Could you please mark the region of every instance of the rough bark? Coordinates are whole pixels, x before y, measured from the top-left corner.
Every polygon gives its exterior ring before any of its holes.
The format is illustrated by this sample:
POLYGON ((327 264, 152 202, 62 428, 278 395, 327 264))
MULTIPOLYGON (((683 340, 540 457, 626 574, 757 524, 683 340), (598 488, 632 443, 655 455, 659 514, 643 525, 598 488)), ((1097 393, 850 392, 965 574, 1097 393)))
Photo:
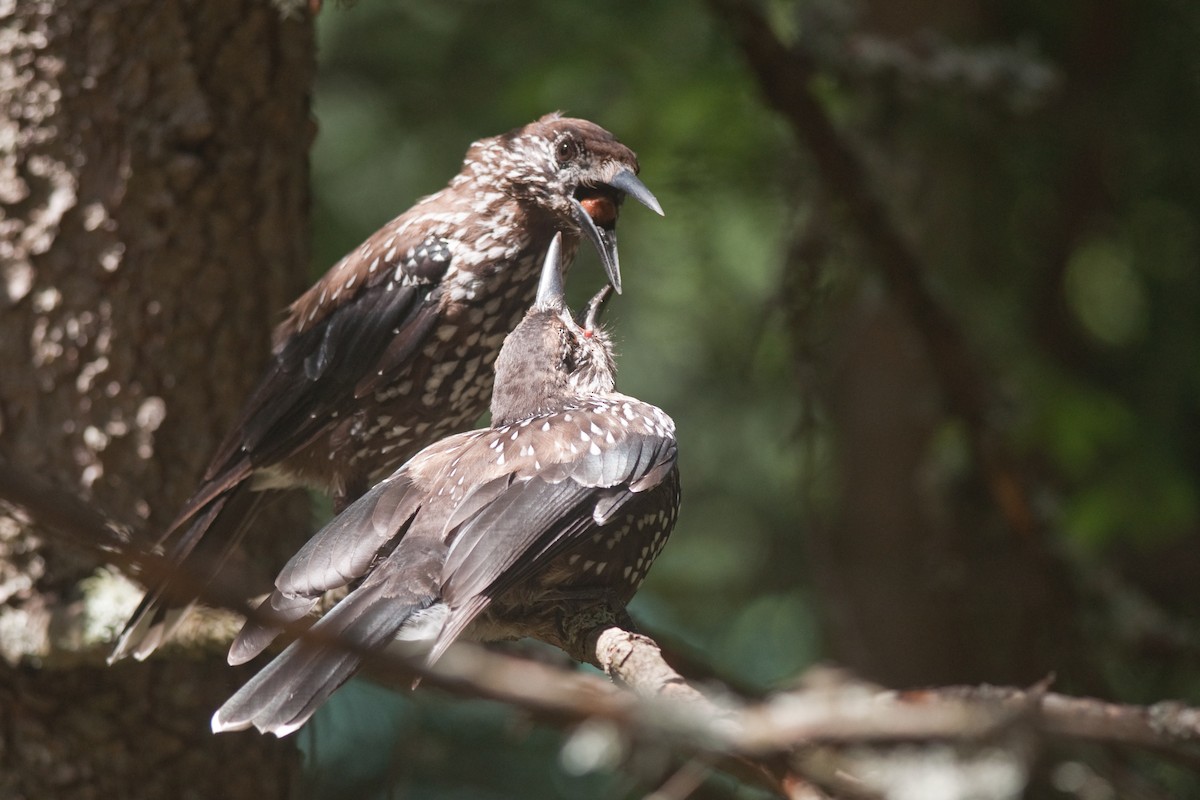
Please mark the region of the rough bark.
MULTIPOLYGON (((307 151, 312 136, 307 104, 313 72, 312 22, 263 0, 12 0, 0 3, 0 408, 0 457, 77 493, 137 533, 153 538, 175 512, 238 408, 265 357, 274 314, 304 287, 307 264, 307 151)), ((292 749, 258 737, 219 739, 207 734, 207 715, 237 679, 205 658, 107 668, 96 666, 106 629, 125 609, 96 607, 97 563, 87 552, 56 546, 9 514, 0 523, 0 797, 72 797, 255 796, 283 794, 292 749), (258 769, 236 770, 238 760, 258 769)), ((264 523, 304 528, 305 504, 300 499, 273 509, 264 523)))

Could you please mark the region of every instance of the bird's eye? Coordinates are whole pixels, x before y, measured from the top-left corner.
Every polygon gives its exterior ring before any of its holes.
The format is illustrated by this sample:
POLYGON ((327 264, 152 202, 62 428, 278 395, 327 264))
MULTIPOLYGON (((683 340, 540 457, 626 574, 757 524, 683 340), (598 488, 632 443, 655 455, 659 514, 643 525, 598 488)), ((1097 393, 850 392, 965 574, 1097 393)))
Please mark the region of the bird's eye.
POLYGON ((558 140, 556 146, 556 157, 559 163, 565 163, 570 161, 578 155, 578 144, 571 136, 565 136, 558 140))

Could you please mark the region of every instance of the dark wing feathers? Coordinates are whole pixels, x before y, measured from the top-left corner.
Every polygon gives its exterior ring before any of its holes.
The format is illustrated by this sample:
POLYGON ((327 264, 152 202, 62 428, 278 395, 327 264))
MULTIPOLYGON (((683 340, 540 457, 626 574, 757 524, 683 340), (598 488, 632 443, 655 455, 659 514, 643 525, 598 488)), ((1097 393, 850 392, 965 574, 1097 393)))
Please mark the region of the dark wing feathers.
POLYGON ((643 462, 653 457, 655 449, 653 441, 641 435, 624 437, 619 446, 603 449, 600 455, 593 455, 570 462, 571 469, 568 475, 571 479, 586 486, 603 487, 627 483, 639 477, 645 470, 646 466, 643 462))
MULTIPOLYGON (((359 666, 361 648, 377 648, 395 637, 408 619, 440 598, 451 610, 427 659, 431 664, 491 601, 536 572, 631 503, 664 485, 675 472, 676 448, 673 438, 622 428, 606 446, 536 467, 533 456, 515 458, 500 470, 490 456, 495 441, 508 434, 506 429, 458 435, 422 452, 404 468, 357 501, 319 533, 288 564, 277 580, 278 598, 267 600, 281 616, 307 613, 312 596, 365 575, 361 584, 313 627, 317 633, 353 643, 352 650, 293 643, 234 696, 214 715, 213 730, 230 730, 253 726, 282 735, 301 725, 359 666), (473 452, 486 451, 493 478, 482 474, 478 486, 442 517, 423 518, 422 504, 432 501, 432 488, 473 452)), ((259 652, 273 633, 248 630, 247 645, 259 652)), ((537 453, 552 449, 536 444, 537 453)))
POLYGON ((486 598, 497 597, 530 575, 616 513, 636 495, 628 487, 637 482, 643 491, 663 480, 675 468, 676 448, 673 440, 642 434, 630 434, 615 446, 570 462, 569 477, 551 482, 541 475, 513 480, 455 529, 442 575, 442 595, 453 611, 430 657, 432 663, 486 605, 486 598))
POLYGON ((323 325, 313 327, 283 341, 268 366, 268 370, 243 407, 241 415, 215 453, 204 476, 204 482, 186 503, 168 530, 168 537, 206 504, 247 477, 259 466, 275 463, 295 453, 323 431, 330 412, 338 408, 383 351, 383 344, 398 339, 422 339, 428 335, 428 325, 423 322, 421 290, 411 286, 388 290, 385 285, 375 285, 331 313, 323 325), (399 332, 393 336, 369 336, 384 325, 399 332), (414 328, 410 323, 415 317, 421 323, 414 328))
POLYGON ((654 460, 648 463, 645 471, 636 469, 632 472, 635 477, 629 483, 629 492, 640 493, 657 487, 665 480, 669 472, 676 467, 677 457, 677 446, 674 440, 666 443, 666 448, 655 453, 654 460))
POLYGON ((389 288, 377 284, 331 313, 323 324, 284 342, 266 378, 252 397, 242 420, 217 456, 218 461, 246 450, 255 463, 272 463, 293 453, 322 431, 330 412, 338 408, 364 375, 368 374, 386 346, 394 339, 406 339, 412 332, 408 325, 421 303, 417 286, 389 288), (395 335, 380 335, 380 331, 395 331, 395 335))
POLYGON ((157 580, 151 584, 123 630, 109 658, 109 663, 129 655, 142 660, 169 638, 186 615, 171 608, 182 604, 189 607, 198 587, 193 584, 205 582, 205 576, 212 576, 247 530, 262 496, 244 485, 214 497, 192 520, 184 520, 185 527, 174 538, 167 553, 171 562, 177 566, 180 579, 157 580), (204 535, 213 530, 213 536, 204 535))
POLYGON ((452 611, 427 657, 427 663, 433 664, 493 599, 531 574, 592 527, 589 497, 598 490, 569 481, 553 484, 534 478, 514 484, 512 492, 503 499, 512 501, 495 503, 467 524, 469 536, 480 530, 487 530, 487 537, 472 536, 475 545, 468 551, 463 551, 455 566, 448 561, 443 573, 442 596, 452 611), (528 524, 523 530, 495 525, 505 512, 521 518, 513 522, 528 524), (552 508, 560 509, 557 517, 539 513, 535 510, 552 508), (514 539, 524 542, 521 549, 505 549, 515 544, 514 539))
POLYGON ((283 593, 316 596, 328 590, 346 585, 365 574, 382 551, 399 539, 419 507, 422 497, 401 472, 375 487, 352 504, 310 539, 284 567, 276 579, 277 589, 283 593))
POLYGON ((430 606, 436 597, 437 587, 426 581, 414 580, 414 575, 431 576, 433 569, 422 569, 410 559, 429 559, 431 564, 440 563, 441 553, 411 549, 404 565, 389 565, 386 561, 359 587, 348 595, 313 627, 313 635, 321 639, 334 638, 353 647, 331 647, 299 640, 291 644, 231 697, 214 715, 212 725, 214 732, 243 729, 253 725, 261 731, 283 736, 303 724, 360 666, 362 650, 377 649, 389 642, 411 615, 430 606))
MULTIPOLYGON (((580 517, 579 507, 595 495, 596 489, 570 481, 548 483, 538 478, 516 481, 506 492, 460 526, 455 534, 443 572, 444 598, 453 607, 463 599, 486 592, 522 558, 529 557, 531 548, 546 532, 562 525, 565 520, 580 517)), ((591 520, 591 508, 587 507, 585 517, 591 520)))
POLYGON ((599 451, 530 471, 527 464, 515 464, 514 473, 503 475, 479 487, 480 498, 468 494, 448 524, 450 550, 443 572, 443 591, 452 607, 457 599, 483 593, 498 594, 500 576, 507 582, 518 560, 532 558, 540 562, 548 547, 535 548, 535 543, 551 532, 559 540, 566 534, 575 534, 597 523, 596 511, 601 510, 603 519, 611 518, 629 498, 631 484, 647 490, 670 473, 676 462, 676 445, 673 440, 646 433, 623 432, 616 441, 599 451))
POLYGON ((437 305, 440 293, 434 290, 416 310, 407 322, 403 334, 391 337, 388 345, 372 369, 357 382, 354 388, 354 397, 361 398, 390 383, 398 372, 427 340, 439 319, 437 305))
POLYGON ((280 626, 298 621, 308 614, 317 604, 319 597, 288 595, 276 591, 267 597, 258 607, 259 612, 272 618, 277 624, 267 625, 251 619, 247 620, 231 645, 227 657, 228 664, 235 665, 245 663, 263 652, 277 637, 281 630, 280 626))
MULTIPOLYGON (((310 328, 292 318, 279 328, 290 333, 279 338, 268 371, 242 409, 242 414, 216 452, 205 475, 205 483, 180 514, 181 522, 226 488, 246 478, 258 466, 276 463, 301 449, 325 429, 331 412, 343 406, 347 397, 360 397, 391 380, 426 341, 437 322, 440 293, 435 287, 450 265, 449 249, 425 244, 403 266, 403 279, 398 282, 389 264, 361 284, 310 328)), ((313 313, 312 293, 328 291, 328 279, 346 280, 335 269, 292 308, 292 315, 313 313)), ((402 252, 406 249, 402 243, 395 248, 402 252)))
POLYGON ((516 477, 514 473, 508 472, 484 483, 476 488, 460 501, 445 524, 445 530, 450 531, 457 529, 465 522, 485 509, 497 498, 506 491, 516 477))
POLYGON ((299 620, 309 613, 324 592, 348 585, 362 576, 401 539, 420 506, 421 496, 402 473, 398 473, 377 486, 346 509, 310 539, 285 565, 276 580, 276 589, 259 605, 259 610, 273 618, 279 625, 265 625, 249 619, 231 645, 228 656, 229 664, 240 664, 258 655, 277 637, 282 626, 299 620))

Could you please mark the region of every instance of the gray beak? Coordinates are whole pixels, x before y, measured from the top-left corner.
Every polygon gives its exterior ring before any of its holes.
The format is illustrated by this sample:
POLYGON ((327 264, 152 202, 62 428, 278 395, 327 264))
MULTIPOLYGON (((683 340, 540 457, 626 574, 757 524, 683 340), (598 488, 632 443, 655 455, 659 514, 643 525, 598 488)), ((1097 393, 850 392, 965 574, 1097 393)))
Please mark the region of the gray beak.
POLYGON ((593 298, 589 302, 585 310, 582 327, 586 330, 594 330, 597 324, 599 315, 603 309, 607 301, 612 295, 613 287, 606 283, 593 298))
POLYGON ((665 216, 661 206, 655 197, 650 191, 631 170, 625 169, 617 174, 608 184, 624 192, 656 213, 660 216, 665 216))
POLYGON ((565 307, 564 288, 562 272, 562 233, 555 234, 548 249, 544 262, 535 301, 535 308, 546 310, 560 310, 565 307))
MULTIPOLYGON (((619 294, 622 289, 615 229, 602 228, 596 225, 591 216, 578 200, 573 200, 573 218, 598 251, 605 271, 614 290, 619 294)), ((628 169, 622 169, 613 179, 606 181, 608 185, 632 197, 658 214, 663 215, 661 206, 655 197, 634 173, 628 169)))

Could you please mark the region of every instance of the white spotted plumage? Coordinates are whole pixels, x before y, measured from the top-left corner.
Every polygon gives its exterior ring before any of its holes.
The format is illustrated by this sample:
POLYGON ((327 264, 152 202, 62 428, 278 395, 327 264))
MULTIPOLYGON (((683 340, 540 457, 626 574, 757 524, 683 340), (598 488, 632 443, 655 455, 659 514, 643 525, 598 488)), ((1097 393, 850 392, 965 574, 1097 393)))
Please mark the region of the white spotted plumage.
MULTIPOLYGON (((300 619, 327 590, 353 587, 314 627, 318 633, 351 640, 357 648, 320 648, 294 642, 227 702, 213 718, 214 731, 254 726, 279 733, 294 730, 358 667, 361 650, 383 647, 398 639, 423 641, 428 664, 436 661, 452 641, 462 637, 490 640, 532 636, 554 643, 565 642, 564 621, 583 608, 622 608, 636 591, 670 531, 680 499, 674 422, 660 408, 616 392, 611 341, 593 322, 608 292, 597 293, 582 324, 574 319, 562 298, 560 250, 555 240, 544 263, 533 307, 505 340, 496 362, 491 427, 447 437, 423 450, 347 508, 315 536, 285 566, 264 606, 285 622, 300 619)), ((231 648, 230 660, 239 663, 263 651, 278 631, 249 621, 231 648)), ((414 386, 428 395, 446 381, 448 373, 432 366, 414 386)), ((427 348, 441 340, 434 326, 427 348)))

